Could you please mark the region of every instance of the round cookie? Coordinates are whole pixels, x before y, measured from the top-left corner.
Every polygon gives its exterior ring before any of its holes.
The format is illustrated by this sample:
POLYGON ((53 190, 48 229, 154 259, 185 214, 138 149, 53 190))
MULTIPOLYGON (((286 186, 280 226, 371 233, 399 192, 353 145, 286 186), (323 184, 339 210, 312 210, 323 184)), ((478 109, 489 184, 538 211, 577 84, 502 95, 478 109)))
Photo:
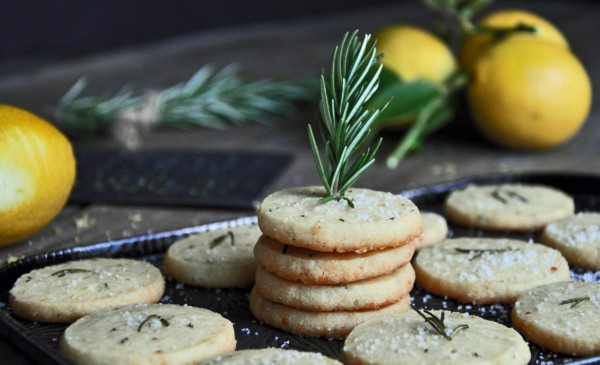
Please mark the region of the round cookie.
POLYGON ((135 303, 157 303, 164 293, 164 280, 160 271, 150 263, 129 259, 118 259, 96 258, 86 260, 72 261, 35 270, 21 276, 15 283, 10 292, 9 300, 13 313, 20 317, 41 322, 59 322, 68 323, 100 309, 135 303))
POLYGON ((448 236, 448 226, 445 218, 437 213, 429 212, 421 212, 421 216, 424 228, 423 232, 419 238, 415 239, 415 249, 419 250, 424 247, 441 242, 448 236))
POLYGON ((535 286, 556 282, 570 280, 570 274, 567 262, 557 250, 538 244, 509 239, 485 238, 459 238, 446 240, 443 244, 430 246, 420 250, 413 262, 413 266, 416 272, 416 282, 426 290, 437 295, 446 296, 461 302, 476 304, 501 303, 514 303, 519 294, 535 286))
POLYGON ((176 242, 170 246, 164 259, 163 271, 167 275, 180 282, 194 286, 217 288, 246 287, 253 284, 257 262, 253 254, 253 249, 261 233, 257 225, 224 228, 191 236, 176 242))
POLYGON ((393 313, 397 313, 404 312, 410 309, 410 296, 405 296, 395 303, 375 310, 357 311, 322 312, 301 310, 282 305, 268 300, 264 298, 253 289, 250 295, 250 309, 253 315, 260 321, 275 327, 300 335, 314 337, 323 337, 337 339, 345 337, 351 330, 359 324, 369 319, 375 318, 393 313))
POLYGON ((341 285, 310 285, 284 280, 266 271, 259 265, 256 274, 256 283, 253 289, 266 299, 281 304, 298 309, 316 311, 350 311, 375 309, 389 305, 408 295, 414 285, 415 275, 412 265, 408 264, 391 273, 373 278, 341 285))
POLYGON ((530 341, 549 350, 573 356, 591 356, 600 354, 600 283, 594 282, 563 282, 536 287, 520 296, 513 307, 512 317, 513 327, 525 336, 530 341))
POLYGON ((372 251, 360 254, 354 252, 338 253, 329 253, 310 250, 287 245, 263 235, 259 239, 254 249, 254 253, 257 259, 266 270, 284 279, 308 284, 331 285, 348 283, 387 274, 410 262, 416 246, 411 242, 399 247, 372 251))
POLYGON ((445 201, 445 213, 448 219, 455 223, 472 227, 490 230, 513 231, 529 231, 542 229, 550 222, 565 218, 574 214, 574 203, 573 198, 556 189, 541 185, 511 184, 493 184, 491 185, 470 185, 463 189, 451 192, 445 201))
POLYGON ((289 245, 324 252, 356 252, 361 253, 372 250, 401 246, 418 237, 422 231, 422 223, 418 208, 409 200, 399 195, 365 189, 353 188, 346 193, 346 197, 354 203, 354 209, 344 199, 337 201, 333 200, 326 203, 318 203, 326 195, 323 187, 311 186, 287 189, 276 192, 266 197, 262 202, 258 211, 258 222, 263 234, 289 245))
MULTIPOLYGON (((407 313, 368 321, 356 327, 345 340, 342 351, 343 362, 348 365, 361 364, 377 365, 408 364, 440 364, 475 365, 485 364, 524 365, 529 362, 531 355, 527 344, 516 331, 501 324, 472 315, 454 312, 444 312, 444 323, 447 332, 451 336, 451 340, 446 339, 413 310, 407 313), (459 329, 463 324, 469 328, 459 329)), ((436 317, 441 318, 441 311, 432 311, 436 317)))
POLYGON ((591 270, 600 270, 600 213, 584 212, 562 220, 551 223, 545 228, 541 236, 540 241, 560 251, 568 262, 576 266, 591 270))
POLYGON ((181 306, 168 304, 148 305, 138 304, 99 311, 83 318, 70 325, 60 339, 59 350, 69 360, 76 364, 87 365, 109 365, 120 364, 124 365, 145 364, 195 364, 223 353, 234 351, 236 342, 232 323, 218 314, 205 309, 188 306, 181 306))
POLYGON ((319 365, 342 365, 339 361, 327 357, 319 353, 313 352, 306 352, 289 349, 273 348, 242 350, 218 356, 201 364, 206 365, 302 365, 306 364, 319 365))

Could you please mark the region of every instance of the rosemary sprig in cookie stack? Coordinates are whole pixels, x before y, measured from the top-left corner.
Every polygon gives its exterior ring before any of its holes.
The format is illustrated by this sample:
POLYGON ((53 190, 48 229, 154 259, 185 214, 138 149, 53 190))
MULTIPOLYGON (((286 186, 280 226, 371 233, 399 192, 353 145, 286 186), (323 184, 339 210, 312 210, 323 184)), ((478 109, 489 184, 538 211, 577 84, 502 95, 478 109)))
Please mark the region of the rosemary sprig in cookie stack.
POLYGON ((381 64, 375 46, 368 35, 361 40, 356 33, 346 34, 334 52, 329 77, 321 76, 321 96, 318 129, 323 145, 321 150, 312 127, 308 129, 310 142, 323 186, 296 187, 276 192, 264 199, 258 213, 259 226, 263 234, 255 248, 255 254, 259 262, 255 285, 250 298, 250 308, 255 317, 273 326, 303 335, 336 338, 344 337, 357 325, 368 319, 388 313, 404 312, 410 309, 409 293, 414 283, 414 271, 409 263, 414 251, 413 239, 422 233, 422 221, 417 207, 407 199, 394 194, 352 187, 367 168, 373 164, 380 140, 372 147, 364 146, 371 126, 379 111, 366 108, 366 104, 377 88, 381 64))
POLYGON ((363 146, 380 111, 366 109, 365 105, 378 88, 380 75, 383 65, 379 62, 382 56, 377 54, 374 45, 367 47, 370 36, 366 36, 361 44, 354 33, 350 36, 346 35, 341 44, 334 52, 330 79, 326 80, 325 75, 321 74, 321 98, 319 104, 319 115, 318 126, 321 137, 325 144, 325 160, 321 157, 312 127, 308 126, 309 138, 319 174, 328 195, 321 202, 344 199, 352 206, 352 201, 344 197, 345 193, 358 179, 363 172, 375 162, 374 157, 381 142, 381 137, 373 148, 369 147, 352 162, 351 159, 363 146))

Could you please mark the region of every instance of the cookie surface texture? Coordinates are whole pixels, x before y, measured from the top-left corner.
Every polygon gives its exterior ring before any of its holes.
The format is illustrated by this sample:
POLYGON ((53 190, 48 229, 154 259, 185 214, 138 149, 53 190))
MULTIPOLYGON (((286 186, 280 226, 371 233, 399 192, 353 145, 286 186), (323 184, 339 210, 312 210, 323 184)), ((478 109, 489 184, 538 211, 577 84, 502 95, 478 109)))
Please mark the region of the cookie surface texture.
POLYGON ((422 235, 414 241, 416 250, 419 250, 424 247, 441 242, 448 236, 448 226, 445 218, 437 213, 429 212, 421 212, 421 215, 423 222, 424 229, 422 235))
POLYGON ((512 314, 513 326, 516 329, 532 342, 549 350, 573 356, 591 356, 600 354, 600 283, 594 282, 564 282, 536 287, 520 296, 514 306, 512 314))
MULTIPOLYGON (((407 313, 369 321, 357 326, 349 335, 345 341, 342 352, 344 364, 394 365, 399 364, 440 364, 475 365, 487 364, 520 365, 527 364, 531 356, 528 346, 517 332, 498 323, 471 315, 453 312, 445 312, 444 324, 451 335, 450 341, 437 332, 421 317, 413 311, 407 313), (453 333, 451 331, 463 325, 469 326, 453 333)), ((436 310, 432 312, 439 318, 442 314, 436 310)))
POLYGON ((551 222, 568 217, 574 214, 574 203, 572 198, 563 192, 551 187, 539 185, 511 184, 496 184, 494 185, 470 185, 463 189, 451 192, 445 201, 445 213, 448 219, 455 223, 467 226, 490 230, 523 231, 540 230, 551 222))
POLYGON ((562 220, 549 224, 544 230, 540 239, 544 243, 560 251, 568 262, 576 266, 591 270, 600 270, 600 213, 583 212, 562 220))
POLYGON ((306 352, 289 349, 271 348, 261 349, 241 350, 218 356, 206 362, 201 365, 303 365, 307 364, 322 365, 342 365, 339 361, 327 357, 319 353, 311 352, 306 352))
POLYGON ((414 284, 415 274, 412 265, 408 264, 386 275, 342 285, 310 285, 284 280, 268 272, 259 266, 256 273, 256 282, 254 289, 263 297, 274 302, 298 309, 316 311, 351 311, 371 309, 375 309, 389 305, 408 295, 414 284))
POLYGON ((321 312, 301 310, 279 304, 268 300, 264 298, 253 289, 250 295, 250 309, 252 313, 258 320, 274 327, 279 328, 300 335, 314 337, 321 337, 337 339, 343 338, 355 327, 366 320, 394 313, 399 313, 404 312, 410 309, 410 297, 406 296, 395 303, 375 310, 355 311, 321 312))
POLYGON ((194 235, 174 243, 168 250, 164 260, 164 273, 178 281, 189 285, 202 287, 219 288, 246 287, 252 285, 257 262, 253 253, 253 249, 261 233, 257 225, 224 228, 194 235))
POLYGON ((569 266, 559 251, 539 244, 510 239, 486 238, 458 238, 448 240, 438 245, 430 246, 420 250, 413 262, 416 273, 416 282, 429 292, 443 296, 447 296, 460 302, 476 304, 503 303, 514 303, 519 294, 538 285, 570 280, 569 266))
POLYGON ((70 325, 60 339, 59 350, 68 359, 74 363, 83 365, 146 364, 196 364, 204 360, 235 349, 236 342, 232 323, 218 314, 205 309, 166 304, 145 305, 141 304, 99 311, 83 318, 70 325))
POLYGON ((312 186, 287 189, 276 192, 266 197, 262 202, 258 212, 258 221, 263 234, 289 245, 324 252, 363 252, 404 245, 420 235, 423 228, 418 208, 409 200, 398 195, 365 189, 351 188, 346 195, 354 203, 354 209, 344 200, 319 203, 319 200, 325 196, 324 188, 312 186))
POLYGON ((112 259, 98 258, 68 262, 34 270, 21 276, 11 289, 9 299, 13 313, 19 317, 42 322, 72 322, 83 316, 100 309, 135 303, 157 303, 164 293, 164 280, 160 271, 150 263, 129 259, 112 259))
POLYGON ((372 251, 360 254, 354 252, 338 253, 321 252, 290 246, 263 235, 259 239, 254 249, 254 254, 262 266, 268 271, 284 279, 309 284, 329 285, 342 284, 370 278, 390 273, 400 267, 409 263, 415 250, 415 244, 411 242, 399 247, 372 251))

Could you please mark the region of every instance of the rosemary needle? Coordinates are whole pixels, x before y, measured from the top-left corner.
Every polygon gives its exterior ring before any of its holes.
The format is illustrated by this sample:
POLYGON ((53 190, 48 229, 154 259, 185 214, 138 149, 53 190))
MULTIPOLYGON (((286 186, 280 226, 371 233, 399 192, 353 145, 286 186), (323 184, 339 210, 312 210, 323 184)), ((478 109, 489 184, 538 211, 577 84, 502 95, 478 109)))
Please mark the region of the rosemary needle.
POLYGON ((159 320, 161 325, 162 326, 167 327, 169 326, 169 322, 161 316, 154 314, 148 316, 145 320, 141 322, 137 329, 137 332, 141 332, 142 328, 151 321, 155 319, 159 320))
POLYGON ((573 298, 561 301, 559 304, 559 305, 563 305, 570 304, 570 308, 574 308, 579 305, 585 302, 590 300, 590 298, 588 297, 576 297, 578 298, 573 298))
POLYGON ((51 276, 63 277, 67 275, 68 274, 77 273, 90 272, 90 270, 74 268, 70 268, 72 269, 65 269, 57 271, 51 274, 51 276))
POLYGON ((491 253, 489 254, 508 252, 514 250, 512 248, 500 249, 473 249, 455 248, 455 251, 459 253, 466 254, 473 254, 469 259, 469 261, 472 261, 483 256, 484 253, 491 253))
POLYGON ((228 231, 227 233, 219 236, 215 238, 211 241, 209 245, 209 249, 212 249, 216 247, 222 243, 227 237, 228 239, 229 237, 231 246, 235 246, 235 239, 234 235, 232 231, 228 231))

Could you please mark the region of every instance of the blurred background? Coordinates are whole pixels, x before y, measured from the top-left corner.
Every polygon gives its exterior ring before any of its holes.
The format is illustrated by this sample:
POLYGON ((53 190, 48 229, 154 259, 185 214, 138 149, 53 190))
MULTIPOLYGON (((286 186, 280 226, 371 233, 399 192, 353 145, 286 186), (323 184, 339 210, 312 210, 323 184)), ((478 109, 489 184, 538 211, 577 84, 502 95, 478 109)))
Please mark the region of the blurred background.
POLYGON ((186 0, 174 1, 112 0, 70 1, 66 0, 46 1, 25 0, 21 1, 2 0, 0 16, 0 73, 17 72, 48 61, 81 56, 86 54, 167 39, 167 38, 209 29, 246 25, 253 23, 276 21, 282 22, 296 20, 323 13, 333 14, 341 10, 361 9, 394 2, 390 0, 323 0, 285 1, 259 0, 255 1, 235 0, 204 0, 200 1, 186 0))
MULTIPOLYGON (((332 47, 341 36, 341 29, 359 29, 366 32, 373 32, 387 24, 408 23, 433 29, 436 19, 419 0, 408 0, 307 0, 299 2, 224 0, 191 1, 95 0, 82 2, 62 0, 48 1, 17 1, 1 0, 0 15, 0 97, 4 102, 16 104, 47 116, 40 104, 53 104, 81 76, 89 77, 91 92, 112 90, 133 82, 140 87, 172 84, 186 79, 201 66, 208 64, 220 67, 230 63, 239 63, 244 74, 254 78, 270 77, 285 79, 317 74, 328 61, 332 47), (264 53, 254 55, 249 48, 279 41, 284 37, 291 42, 301 41, 298 50, 304 52, 301 59, 295 54, 279 54, 274 64, 268 66, 255 64, 269 62, 264 53), (122 66, 128 62, 138 62, 138 71, 126 70, 126 77, 115 82, 122 66), (159 62, 178 61, 178 69, 165 69, 159 62), (23 77, 36 77, 34 84, 22 90, 23 77), (106 55, 111 55, 112 70, 107 70, 108 62, 106 55), (51 84, 54 90, 40 90, 51 84), (60 71, 61 78, 51 78, 60 71), (306 48, 313 41, 314 48, 306 48), (244 53, 244 60, 237 58, 244 53)), ((588 47, 580 34, 587 29, 600 29, 600 24, 593 14, 598 12, 598 0, 556 1, 531 0, 527 1, 495 1, 483 13, 500 8, 523 8, 548 18, 561 29, 586 68, 600 56, 600 47, 588 47), (582 18, 576 14, 588 14, 582 18)))

